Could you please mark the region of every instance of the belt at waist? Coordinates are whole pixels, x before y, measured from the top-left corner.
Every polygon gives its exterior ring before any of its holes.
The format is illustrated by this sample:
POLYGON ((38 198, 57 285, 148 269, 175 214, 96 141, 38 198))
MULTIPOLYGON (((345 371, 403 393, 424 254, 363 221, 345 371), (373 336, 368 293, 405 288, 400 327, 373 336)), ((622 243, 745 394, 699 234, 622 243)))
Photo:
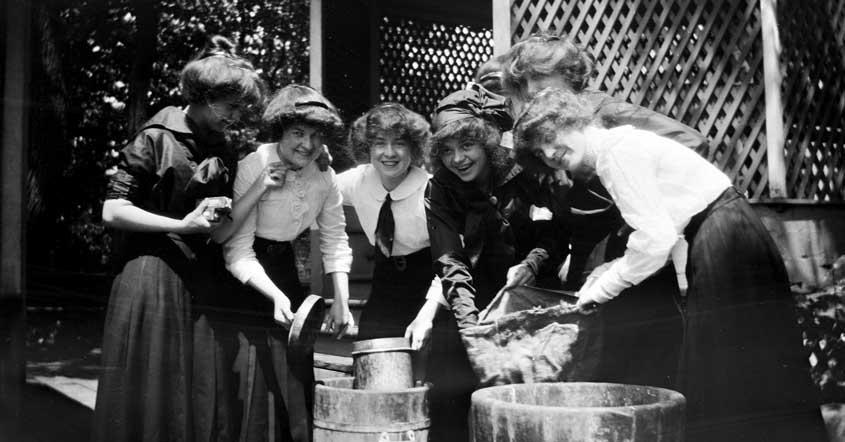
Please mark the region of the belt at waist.
POLYGON ((291 241, 277 241, 259 237, 255 237, 253 243, 253 250, 258 253, 277 254, 282 254, 292 252, 293 248, 291 241))
POLYGON ((684 236, 688 242, 691 242, 703 222, 709 215, 709 214, 732 201, 743 197, 735 187, 731 186, 724 191, 704 209, 692 217, 686 228, 684 230, 684 236))

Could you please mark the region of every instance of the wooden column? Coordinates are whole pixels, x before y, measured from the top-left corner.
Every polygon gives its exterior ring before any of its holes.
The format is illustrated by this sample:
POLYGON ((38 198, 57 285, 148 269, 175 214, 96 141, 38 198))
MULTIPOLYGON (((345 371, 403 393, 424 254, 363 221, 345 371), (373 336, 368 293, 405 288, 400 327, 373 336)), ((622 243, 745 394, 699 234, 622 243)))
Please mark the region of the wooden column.
POLYGON ((3 47, 2 58, 4 72, 1 80, 3 89, 2 120, 2 134, 0 166, 2 213, 0 217, 0 305, 0 399, 0 434, 9 434, 17 424, 22 402, 21 394, 25 379, 24 341, 25 337, 24 302, 25 278, 25 196, 26 154, 28 143, 28 101, 30 62, 30 31, 31 9, 30 2, 25 0, 12 0, 0 5, 0 16, 3 47))
POLYGON ((760 0, 762 26, 761 27, 763 55, 766 113, 767 167, 769 190, 769 198, 787 198, 785 156, 784 147, 785 143, 782 100, 781 94, 782 88, 782 79, 780 67, 780 58, 781 48, 775 12, 778 0, 760 0))
POLYGON ((323 84, 323 0, 311 0, 310 3, 309 27, 310 33, 309 37, 310 51, 309 82, 310 86, 322 92, 323 84))
POLYGON ((511 39, 512 35, 510 6, 511 0, 492 0, 494 55, 499 55, 505 53, 511 46, 511 39))

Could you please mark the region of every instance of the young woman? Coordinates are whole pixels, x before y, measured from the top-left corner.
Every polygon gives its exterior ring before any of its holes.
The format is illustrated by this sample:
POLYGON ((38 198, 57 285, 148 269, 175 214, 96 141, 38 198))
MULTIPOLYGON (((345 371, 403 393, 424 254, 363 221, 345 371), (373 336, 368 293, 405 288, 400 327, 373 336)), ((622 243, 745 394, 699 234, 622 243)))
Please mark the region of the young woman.
POLYGON ((368 240, 375 246, 375 263, 371 293, 359 321, 358 339, 405 336, 411 339, 412 348, 419 350, 428 340, 439 301, 445 304, 439 279, 434 278, 425 213, 425 195, 429 179, 427 172, 420 168, 428 147, 429 125, 423 117, 399 104, 385 103, 376 106, 355 121, 350 129, 349 142, 357 159, 364 164, 340 174, 338 180, 345 204, 354 207, 368 240))
MULTIPOLYGON (((697 152, 705 152, 708 145, 705 137, 693 129, 669 117, 587 87, 595 67, 595 61, 591 54, 568 39, 543 34, 530 37, 516 44, 502 57, 503 71, 502 81, 505 92, 518 109, 545 86, 570 91, 590 103, 596 118, 607 127, 626 125, 654 132, 697 152)), ((606 381, 634 384, 645 384, 672 388, 676 382, 676 361, 680 353, 682 322, 678 307, 672 296, 664 296, 660 293, 672 293, 679 297, 678 283, 673 272, 664 271, 631 290, 631 294, 603 309, 603 316, 608 324, 604 334, 604 363, 599 368, 598 376, 606 381), (637 326, 643 314, 651 318, 648 339, 629 333, 629 329, 637 326), (644 341, 660 343, 648 346, 648 351, 640 351, 644 341)), ((563 273, 566 288, 576 290, 582 285, 590 270, 602 262, 622 256, 630 229, 599 179, 594 179, 573 182, 566 197, 570 211, 565 216, 571 234, 561 239, 571 248, 569 264, 563 273)), ((528 158, 523 161, 532 162, 530 169, 541 170, 544 165, 535 159, 528 158)))
POLYGON ((554 231, 547 216, 538 216, 543 221, 532 221, 532 213, 542 213, 537 202, 543 192, 535 178, 526 174, 509 156, 509 150, 499 145, 502 131, 509 129, 512 121, 504 98, 477 86, 469 90, 458 91, 441 100, 433 120, 431 160, 434 171, 430 189, 428 225, 436 273, 442 281, 444 295, 451 307, 452 315, 444 315, 448 321, 439 323, 435 328, 432 351, 444 353, 439 358, 433 354, 432 358, 447 362, 432 366, 433 376, 449 381, 435 387, 432 404, 433 430, 438 417, 457 437, 444 440, 467 440, 460 428, 465 428, 470 395, 476 382, 457 329, 476 325, 479 313, 503 286, 533 283, 554 253, 554 231))
POLYGON ((192 441, 211 430, 193 422, 192 395, 199 414, 204 414, 214 401, 212 390, 194 388, 195 382, 205 382, 214 368, 193 364, 192 352, 210 350, 214 343, 205 339, 210 333, 201 333, 203 339, 194 343, 192 303, 208 303, 227 285, 220 248, 209 240, 210 234, 223 224, 204 214, 209 205, 207 197, 227 197, 231 195, 230 174, 235 173, 236 153, 228 147, 223 132, 227 125, 238 120, 246 107, 259 104, 262 99, 262 83, 250 63, 234 54, 234 46, 223 37, 214 37, 209 47, 183 69, 180 84, 182 93, 188 104, 186 108, 166 107, 152 117, 121 152, 117 172, 110 180, 102 215, 105 224, 122 232, 116 238, 123 269, 114 282, 106 315, 102 358, 104 369, 98 387, 93 434, 97 441, 192 441))
MULTIPOLYGON (((514 130, 519 154, 540 157, 549 167, 566 170, 579 182, 597 175, 625 220, 633 229, 622 257, 595 271, 596 278, 579 291, 579 305, 584 309, 626 297, 628 288, 643 283, 663 266, 681 240, 688 242, 688 266, 684 269, 689 281, 684 330, 685 343, 678 388, 687 398, 688 440, 717 441, 762 441, 827 440, 797 328, 786 272, 775 244, 747 201, 733 188, 728 177, 697 154, 667 138, 628 125, 605 129, 590 102, 572 92, 549 89, 540 92, 528 105, 514 130)), ((651 327, 648 316, 643 316, 640 327, 651 327)))
POLYGON ((263 144, 240 162, 234 189, 235 207, 240 199, 254 194, 256 187, 263 188, 257 203, 250 208, 243 223, 225 245, 226 266, 247 288, 239 300, 243 309, 256 311, 261 316, 241 328, 257 354, 258 366, 244 383, 253 386, 246 399, 242 437, 247 440, 264 440, 272 433, 280 440, 310 441, 313 394, 313 353, 287 352, 287 329, 295 312, 306 295, 298 279, 291 241, 316 221, 319 228, 324 271, 332 276, 335 297, 330 314, 328 328, 340 336, 353 322, 348 306, 348 274, 352 259, 345 228, 341 194, 332 169, 321 170, 315 160, 324 152, 324 145, 340 133, 342 122, 334 106, 314 89, 299 85, 289 85, 277 92, 265 110, 263 120, 275 142, 263 144), (268 420, 268 392, 273 394, 272 418, 268 420))

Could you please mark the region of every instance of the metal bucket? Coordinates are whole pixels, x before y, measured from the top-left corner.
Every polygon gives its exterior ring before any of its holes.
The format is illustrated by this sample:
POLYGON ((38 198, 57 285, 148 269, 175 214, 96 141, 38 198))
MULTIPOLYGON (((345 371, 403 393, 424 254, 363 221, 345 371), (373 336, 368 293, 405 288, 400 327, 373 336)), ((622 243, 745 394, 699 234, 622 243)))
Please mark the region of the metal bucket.
POLYGON ((413 372, 411 350, 408 338, 380 338, 354 342, 352 352, 353 360, 354 388, 364 390, 392 391, 407 389, 413 387, 413 372))
POLYGON ((385 442, 389 441, 422 442, 427 441, 430 424, 429 413, 429 385, 398 391, 378 391, 353 389, 353 377, 327 379, 315 385, 313 442, 385 442))
POLYGON ((629 441, 633 442, 660 441, 668 442, 683 441, 685 428, 685 397, 672 390, 643 386, 601 383, 539 383, 533 384, 509 385, 485 388, 473 393, 470 420, 471 440, 475 442, 503 441, 629 441))

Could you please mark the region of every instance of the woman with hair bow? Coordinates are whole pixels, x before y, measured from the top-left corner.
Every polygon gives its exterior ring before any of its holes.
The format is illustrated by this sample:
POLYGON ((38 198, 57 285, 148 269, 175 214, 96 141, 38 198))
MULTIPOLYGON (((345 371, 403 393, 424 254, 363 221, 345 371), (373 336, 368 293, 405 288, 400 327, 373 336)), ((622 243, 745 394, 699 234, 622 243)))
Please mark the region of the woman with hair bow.
MULTIPOLYGON (((477 84, 470 89, 456 92, 441 100, 434 115, 430 157, 434 172, 430 188, 428 224, 435 269, 443 284, 443 293, 453 312, 435 326, 432 359, 450 362, 431 366, 433 370, 443 370, 444 374, 432 373, 432 378, 448 380, 448 384, 435 385, 432 403, 432 426, 443 425, 452 430, 465 429, 470 396, 477 382, 457 330, 477 325, 479 311, 487 306, 503 286, 533 283, 551 260, 555 243, 555 230, 551 224, 549 210, 531 206, 544 192, 537 181, 513 161, 507 148, 500 146, 502 132, 510 129, 512 120, 504 97, 492 93, 477 84), (436 356, 445 353, 452 357, 436 356)), ((466 434, 456 433, 456 437, 441 440, 466 440, 466 434)))

